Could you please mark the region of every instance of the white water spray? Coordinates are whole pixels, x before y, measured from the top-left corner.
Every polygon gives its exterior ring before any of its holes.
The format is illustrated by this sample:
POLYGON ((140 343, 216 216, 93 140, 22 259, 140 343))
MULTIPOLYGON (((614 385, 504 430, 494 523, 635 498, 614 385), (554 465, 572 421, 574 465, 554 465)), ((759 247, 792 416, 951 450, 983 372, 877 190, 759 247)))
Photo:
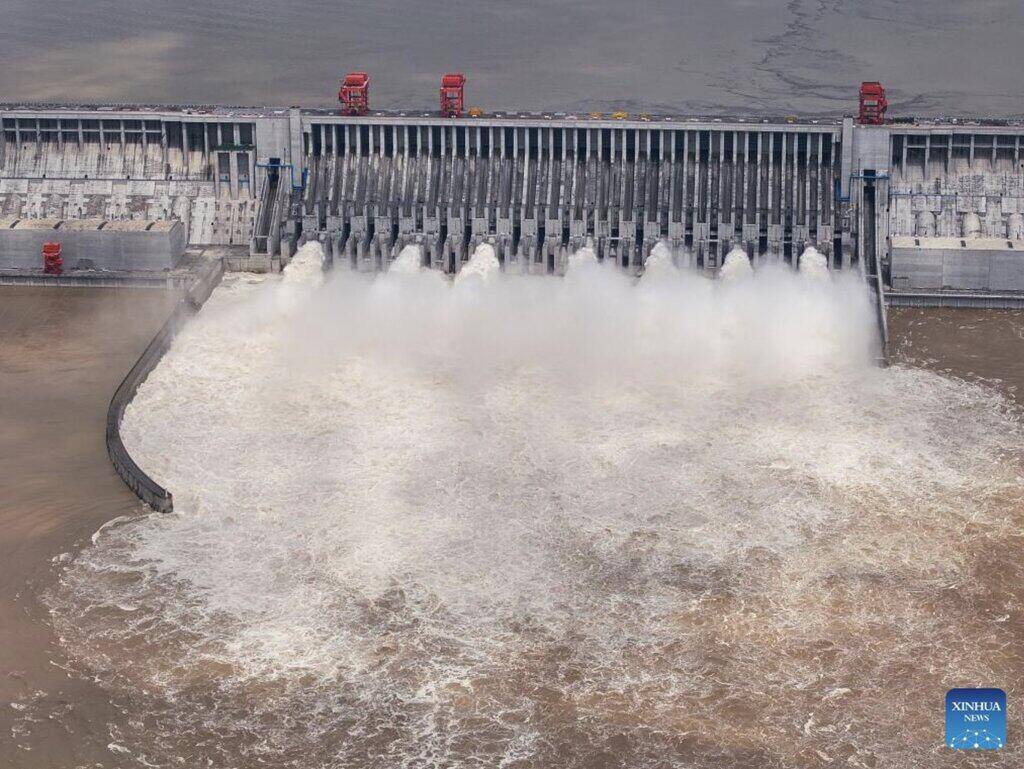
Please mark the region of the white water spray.
POLYGON ((720 279, 727 282, 734 282, 746 280, 753 275, 753 269, 748 256, 743 248, 739 246, 734 246, 727 254, 719 274, 720 279))
POLYGON ((668 244, 663 241, 659 241, 653 247, 644 265, 643 277, 648 280, 657 279, 655 280, 669 279, 679 274, 673 261, 671 249, 668 244))
POLYGON ((322 246, 317 241, 309 241, 300 247, 292 258, 282 271, 285 283, 305 286, 310 288, 314 288, 322 284, 324 279, 323 272, 324 254, 322 246))
POLYGON ((804 251, 800 257, 799 264, 799 270, 801 274, 816 280, 828 280, 830 276, 827 258, 813 246, 808 246, 804 251))
POLYGON ((310 241, 301 246, 283 269, 280 289, 270 301, 276 305, 282 313, 287 314, 300 311, 303 303, 325 282, 324 267, 324 250, 318 242, 310 241))
POLYGON ((500 263, 497 258, 495 250, 491 244, 484 242, 477 246, 468 262, 464 264, 456 275, 454 281, 456 285, 467 282, 487 284, 495 280, 501 275, 500 263))
POLYGON ((409 244, 404 246, 398 255, 389 267, 388 272, 398 274, 409 275, 419 273, 423 268, 422 260, 423 254, 422 246, 418 244, 409 244))
POLYGON ((592 245, 589 244, 578 249, 569 255, 567 263, 567 270, 571 272, 579 269, 598 265, 598 261, 596 253, 592 245))

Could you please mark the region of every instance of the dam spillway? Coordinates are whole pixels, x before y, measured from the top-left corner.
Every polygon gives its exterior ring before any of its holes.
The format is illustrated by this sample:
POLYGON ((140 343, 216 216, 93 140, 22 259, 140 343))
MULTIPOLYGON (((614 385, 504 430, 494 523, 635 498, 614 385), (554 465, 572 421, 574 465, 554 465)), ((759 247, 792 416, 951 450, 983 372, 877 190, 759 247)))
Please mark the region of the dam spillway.
POLYGON ((623 267, 639 266, 657 242, 666 241, 674 250, 692 253, 696 265, 716 269, 733 244, 743 244, 750 255, 790 256, 808 244, 832 243, 837 224, 832 181, 838 176, 837 136, 834 130, 808 125, 791 130, 635 127, 606 124, 578 127, 563 119, 549 125, 502 123, 487 125, 379 124, 359 127, 327 122, 313 123, 307 136, 308 177, 303 193, 303 234, 322 238, 334 253, 362 268, 384 267, 397 248, 412 240, 423 240, 431 265, 455 273, 482 240, 494 242, 501 261, 531 272, 564 272, 566 255, 591 240, 600 256, 617 260, 623 267))
POLYGON ((0 105, 0 214, 5 228, 22 219, 181 220, 191 245, 242 246, 252 264, 278 268, 304 241, 319 240, 330 257, 362 270, 385 269, 405 244, 420 243, 429 265, 454 274, 482 241, 490 242, 506 269, 562 274, 567 255, 584 243, 626 268, 639 270, 655 244, 662 241, 691 266, 716 272, 728 251, 740 246, 754 262, 766 258, 792 262, 810 245, 826 255, 833 269, 862 263, 894 287, 1024 290, 1024 165, 1020 156, 1024 123, 957 119, 862 125, 853 119, 750 118, 499 112, 447 119, 436 113, 377 112, 349 116, 338 110, 178 106, 120 107, 0 105))

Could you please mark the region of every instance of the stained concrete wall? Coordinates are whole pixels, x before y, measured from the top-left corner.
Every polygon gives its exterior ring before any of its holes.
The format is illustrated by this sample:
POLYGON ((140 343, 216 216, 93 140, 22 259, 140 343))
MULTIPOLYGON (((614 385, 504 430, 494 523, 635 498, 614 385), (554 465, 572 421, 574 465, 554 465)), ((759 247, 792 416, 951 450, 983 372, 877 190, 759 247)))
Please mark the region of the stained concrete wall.
POLYGON ((0 221, 0 269, 42 270, 42 247, 45 242, 61 242, 64 270, 160 271, 173 268, 181 258, 186 246, 186 232, 179 221, 108 221, 92 219, 64 221, 37 219, 28 220, 0 221))
POLYGON ((947 289, 1001 291, 1024 291, 1024 241, 982 238, 971 239, 894 237, 892 241, 891 283, 894 289, 947 289))

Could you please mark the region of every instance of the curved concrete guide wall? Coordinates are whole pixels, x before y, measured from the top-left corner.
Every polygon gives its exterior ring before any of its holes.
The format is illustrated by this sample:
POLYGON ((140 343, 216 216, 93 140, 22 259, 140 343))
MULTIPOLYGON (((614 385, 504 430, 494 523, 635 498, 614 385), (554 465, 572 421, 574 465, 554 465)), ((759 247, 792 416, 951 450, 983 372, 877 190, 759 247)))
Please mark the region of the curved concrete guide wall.
POLYGON ((120 433, 120 429, 125 410, 142 384, 158 364, 170 346, 176 333, 182 328, 189 318, 201 308, 223 276, 223 263, 218 261, 208 272, 198 279, 177 304, 171 315, 118 387, 112 398, 108 409, 106 427, 106 442, 108 454, 117 472, 131 490, 144 502, 158 512, 173 512, 173 497, 170 491, 162 487, 137 465, 125 448, 120 433))

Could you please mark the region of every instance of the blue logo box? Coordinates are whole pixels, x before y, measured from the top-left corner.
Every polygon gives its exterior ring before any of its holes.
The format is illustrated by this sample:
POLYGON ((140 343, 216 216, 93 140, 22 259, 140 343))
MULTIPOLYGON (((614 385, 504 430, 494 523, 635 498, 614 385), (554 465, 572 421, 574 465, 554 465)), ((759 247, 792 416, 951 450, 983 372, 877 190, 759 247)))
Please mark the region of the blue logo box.
POLYGON ((988 688, 957 688, 949 691, 946 696, 946 746, 960 750, 996 750, 1005 746, 1007 737, 1006 704, 1006 694, 1002 689, 988 688))

